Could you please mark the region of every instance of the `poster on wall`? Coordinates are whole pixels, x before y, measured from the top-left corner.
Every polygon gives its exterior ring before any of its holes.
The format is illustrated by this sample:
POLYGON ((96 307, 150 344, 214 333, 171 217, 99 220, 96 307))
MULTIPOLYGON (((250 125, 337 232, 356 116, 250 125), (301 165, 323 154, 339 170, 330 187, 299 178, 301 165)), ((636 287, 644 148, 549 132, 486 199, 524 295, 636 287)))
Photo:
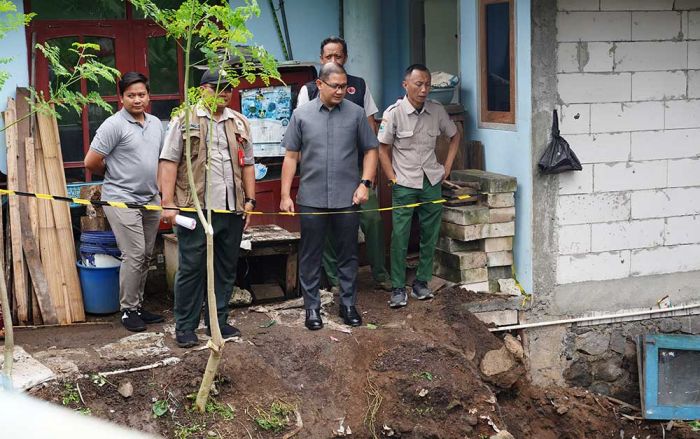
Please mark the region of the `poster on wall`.
POLYGON ((291 102, 291 86, 273 86, 261 88, 245 90, 241 92, 241 108, 243 115, 247 117, 250 123, 254 145, 254 153, 257 157, 266 156, 279 156, 284 155, 284 150, 280 144, 292 113, 291 102))

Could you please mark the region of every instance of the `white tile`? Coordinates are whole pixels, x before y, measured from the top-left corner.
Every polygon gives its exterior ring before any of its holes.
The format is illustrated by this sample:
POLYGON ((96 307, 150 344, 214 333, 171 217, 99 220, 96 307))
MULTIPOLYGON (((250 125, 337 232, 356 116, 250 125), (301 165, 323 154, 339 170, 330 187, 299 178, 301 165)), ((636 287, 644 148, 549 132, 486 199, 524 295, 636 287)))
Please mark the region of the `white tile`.
POLYGON ((655 161, 637 162, 625 162, 605 164, 595 164, 594 175, 594 192, 606 192, 660 188, 664 188, 667 184, 667 163, 664 159, 655 161))
POLYGON ((618 193, 600 193, 576 195, 562 195, 557 198, 557 214, 558 224, 565 225, 583 224, 626 220, 630 218, 631 205, 630 202, 630 194, 625 192, 618 193))
POLYGON ((685 98, 687 77, 685 71, 674 71, 672 72, 636 72, 632 74, 632 101, 675 99, 685 98))
POLYGON ((682 32, 681 23, 682 13, 673 11, 661 11, 657 12, 632 12, 632 40, 663 40, 682 39, 681 30, 682 32))
POLYGON ((631 159, 637 161, 659 159, 688 158, 696 157, 700 156, 700 129, 679 129, 677 130, 651 131, 644 131, 631 133, 631 159))
POLYGON ((624 42, 616 43, 615 50, 615 70, 620 72, 627 71, 661 71, 683 69, 688 68, 688 43, 684 41, 669 41, 665 42, 624 42))
POLYGON ((624 102, 630 100, 632 83, 630 73, 606 73, 602 74, 594 73, 566 73, 557 75, 558 83, 558 89, 560 101, 567 104, 576 103, 624 102))
POLYGON ((639 131, 644 130, 655 130, 664 128, 664 103, 660 101, 658 102, 643 102, 625 103, 591 104, 591 133, 612 132, 639 131))
POLYGON ((624 278, 629 276, 630 272, 630 250, 621 251, 580 255, 575 255, 559 256, 557 262, 557 284, 565 284, 588 281, 595 281, 624 278))
POLYGON ((590 41, 608 41, 629 40, 631 37, 631 13, 625 12, 559 12, 557 15, 557 41, 563 42, 590 41))
POLYGON ((650 220, 637 220, 621 222, 594 224, 592 226, 592 232, 591 251, 596 252, 653 247, 663 245, 664 241, 665 222, 664 219, 652 219, 650 220))
POLYGON ((634 219, 670 217, 676 216, 695 215, 700 214, 700 188, 670 188, 668 189, 640 191, 635 191, 631 193, 631 217, 634 219))

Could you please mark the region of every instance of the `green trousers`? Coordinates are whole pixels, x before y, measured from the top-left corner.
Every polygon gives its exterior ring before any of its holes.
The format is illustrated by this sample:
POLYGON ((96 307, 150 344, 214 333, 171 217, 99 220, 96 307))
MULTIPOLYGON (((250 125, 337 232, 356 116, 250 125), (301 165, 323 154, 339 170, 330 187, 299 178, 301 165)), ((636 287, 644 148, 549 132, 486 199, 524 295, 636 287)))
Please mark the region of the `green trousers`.
MULTIPOLYGON (((419 262, 416 275, 417 280, 428 282, 432 279, 434 253, 439 234, 442 212, 442 204, 435 204, 429 203, 417 207, 420 230, 419 262)), ((400 208, 392 211, 391 262, 391 279, 393 288, 404 288, 406 279, 406 259, 412 219, 414 208, 400 208)), ((397 206, 429 201, 437 200, 442 198, 441 183, 431 186, 429 181, 424 175, 423 189, 414 189, 398 185, 394 185, 392 189, 392 205, 397 206)))
MULTIPOLYGON (((374 190, 370 190, 367 202, 361 205, 360 216, 360 226, 365 236, 366 255, 371 268, 372 274, 375 282, 384 282, 389 280, 389 274, 385 267, 385 258, 384 235, 383 226, 380 212, 371 209, 377 209, 379 206, 378 198, 374 190)), ((337 258, 333 247, 331 234, 327 234, 322 260, 323 267, 327 277, 332 286, 338 286, 337 265, 337 258)))

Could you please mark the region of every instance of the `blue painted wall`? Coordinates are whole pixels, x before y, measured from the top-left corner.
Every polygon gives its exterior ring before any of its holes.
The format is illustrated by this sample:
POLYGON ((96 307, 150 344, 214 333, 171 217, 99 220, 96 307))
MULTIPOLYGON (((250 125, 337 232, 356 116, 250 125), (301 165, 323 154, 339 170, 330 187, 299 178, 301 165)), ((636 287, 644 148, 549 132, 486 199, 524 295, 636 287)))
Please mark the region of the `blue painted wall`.
MULTIPOLYGON (((25 30, 22 28, 8 33, 0 43, 1 50, 0 57, 5 57, 12 58, 11 63, 0 65, 0 69, 10 74, 10 78, 6 82, 4 87, 0 92, 0 111, 5 111, 8 97, 14 97, 16 87, 26 87, 28 84, 28 59, 25 35, 25 30)), ((0 135, 0 172, 7 175, 6 147, 4 131, 0 135)), ((19 13, 23 13, 23 4, 21 0, 13 0, 19 13)), ((4 121, 0 117, 0 130, 4 125, 4 121)))
POLYGON ((485 146, 486 170, 518 177, 518 190, 516 194, 516 234, 514 252, 517 277, 527 291, 532 293, 532 196, 531 113, 531 101, 530 0, 516 0, 516 88, 517 96, 515 129, 510 131, 497 129, 480 129, 477 124, 478 110, 477 90, 478 82, 478 18, 476 2, 468 0, 462 0, 460 4, 461 57, 460 61, 461 75, 461 93, 462 101, 469 114, 466 135, 468 139, 481 141, 485 146))
POLYGON ((381 113, 390 105, 405 94, 405 90, 401 86, 404 70, 410 65, 409 46, 410 48, 409 15, 408 2, 403 0, 382 0, 381 17, 382 70, 383 92, 381 97, 374 96, 381 113))

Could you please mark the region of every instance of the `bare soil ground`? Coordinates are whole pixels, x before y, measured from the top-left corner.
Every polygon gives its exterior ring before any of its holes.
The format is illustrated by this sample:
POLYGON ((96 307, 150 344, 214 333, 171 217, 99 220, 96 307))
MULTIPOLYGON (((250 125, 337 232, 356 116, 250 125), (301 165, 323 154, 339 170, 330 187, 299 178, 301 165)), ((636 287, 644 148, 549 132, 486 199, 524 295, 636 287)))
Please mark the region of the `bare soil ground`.
MULTIPOLYGON (((470 297, 460 289, 444 289, 429 302, 410 301, 408 308, 390 310, 386 305, 387 293, 372 291, 365 272, 362 279, 359 305, 366 325, 346 333, 337 314, 337 305, 327 306, 327 327, 314 333, 303 328, 303 310, 286 311, 272 325, 270 315, 240 308, 232 313, 235 324, 243 331, 243 339, 226 344, 209 413, 194 413, 190 396, 197 391, 209 352, 179 349, 168 332, 173 318, 148 330, 166 332, 164 353, 140 358, 105 358, 95 350, 129 335, 121 326, 116 315, 103 320, 108 323, 64 328, 20 329, 16 335, 17 343, 31 353, 82 351, 72 357, 84 378, 68 374, 31 392, 36 396, 111 421, 165 437, 276 438, 340 438, 350 430, 355 438, 389 437, 400 438, 490 438, 498 430, 507 430, 516 438, 550 439, 581 438, 699 438, 685 425, 662 433, 663 424, 639 421, 636 411, 580 389, 538 388, 529 384, 518 359, 504 372, 487 375, 480 369, 485 354, 503 349, 503 342, 460 305, 470 297), (163 357, 180 357, 180 364, 107 377, 108 383, 90 379, 91 374, 154 363, 163 357), (133 395, 125 399, 116 388, 128 380, 133 387, 133 395), (77 382, 84 403, 74 397, 77 382), (153 412, 167 408, 158 418, 153 412)), ((162 296, 150 307, 167 312, 171 302, 162 296)))

